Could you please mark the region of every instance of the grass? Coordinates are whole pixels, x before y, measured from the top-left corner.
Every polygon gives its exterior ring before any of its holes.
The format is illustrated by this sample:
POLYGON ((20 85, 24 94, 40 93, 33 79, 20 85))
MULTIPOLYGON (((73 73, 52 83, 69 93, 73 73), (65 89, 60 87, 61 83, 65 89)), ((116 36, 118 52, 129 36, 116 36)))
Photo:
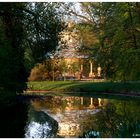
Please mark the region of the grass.
POLYGON ((74 81, 56 81, 52 82, 46 81, 42 81, 38 82, 28 82, 28 88, 32 90, 40 90, 55 91, 72 92, 105 92, 122 93, 140 93, 140 82, 96 82, 90 81, 86 82, 74 81))

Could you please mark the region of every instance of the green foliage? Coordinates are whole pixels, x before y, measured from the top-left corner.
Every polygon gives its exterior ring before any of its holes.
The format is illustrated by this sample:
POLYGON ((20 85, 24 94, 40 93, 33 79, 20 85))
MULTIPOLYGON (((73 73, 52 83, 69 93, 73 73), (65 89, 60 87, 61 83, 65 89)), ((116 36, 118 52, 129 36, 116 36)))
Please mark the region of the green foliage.
POLYGON ((26 88, 26 83, 28 74, 33 66, 37 63, 43 60, 48 54, 48 53, 53 51, 57 48, 59 41, 59 34, 63 29, 64 25, 61 21, 61 17, 62 13, 59 9, 62 3, 9 3, 0 3, 0 46, 1 44, 0 53, 0 88, 8 89, 13 90, 20 92, 26 88))
POLYGON ((99 42, 98 39, 95 34, 92 30, 92 29, 91 25, 90 25, 86 23, 80 23, 76 25, 75 26, 78 31, 78 34, 79 38, 81 41, 81 45, 79 49, 78 48, 78 53, 82 55, 88 56, 89 58, 92 57, 95 51, 96 47, 99 42))
POLYGON ((7 4, 8 3, 1 3, 0 6, 0 24, 1 28, 0 33, 0 41, 1 45, 0 52, 0 86, 7 90, 9 89, 11 90, 18 91, 22 91, 25 87, 26 89, 26 81, 27 74, 24 65, 24 61, 23 59, 24 55, 24 51, 21 45, 22 44, 23 32, 23 28, 22 23, 24 16, 23 17, 23 12, 18 9, 20 7, 24 7, 24 5, 19 3, 20 4, 14 3, 16 4, 11 3, 7 4))
POLYGON ((28 88, 30 88, 34 90, 42 90, 59 91, 64 91, 81 92, 91 92, 93 94, 97 92, 109 92, 111 94, 115 95, 117 93, 121 93, 125 94, 129 93, 129 94, 133 95, 133 92, 139 94, 138 92, 140 91, 140 84, 139 82, 125 83, 118 82, 114 83, 110 82, 82 82, 74 81, 76 82, 70 81, 57 81, 53 82, 43 81, 40 81, 36 82, 28 82, 28 88))
MULTIPOLYGON (((140 24, 140 17, 139 13, 140 9, 140 4, 135 2, 131 3, 130 2, 120 3, 89 3, 85 2, 87 3, 81 3, 80 2, 83 13, 88 16, 86 17, 85 16, 86 23, 82 22, 81 24, 82 28, 79 29, 83 31, 83 28, 87 31, 91 30, 96 37, 98 41, 94 45, 94 43, 90 45, 86 43, 88 47, 92 48, 87 51, 87 47, 82 46, 81 50, 82 54, 84 51, 88 53, 86 55, 94 57, 96 63, 100 63, 105 77, 109 79, 116 80, 139 80, 140 78, 140 73, 139 75, 140 69, 139 70, 140 60, 139 62, 140 58, 139 59, 140 53, 139 49, 140 45, 139 41, 140 33, 138 27, 140 24), (88 29, 84 28, 86 24, 87 26, 88 24, 88 29)), ((84 39, 83 41, 83 45, 85 43, 84 39)), ((94 40, 94 37, 91 38, 94 40)))
POLYGON ((26 30, 26 32, 27 38, 25 38, 24 43, 24 47, 28 48, 28 51, 30 47, 30 53, 27 53, 33 56, 31 57, 34 59, 34 63, 36 63, 40 62, 45 59, 47 58, 45 57, 49 56, 48 52, 49 53, 55 50, 58 46, 58 44, 60 40, 59 34, 64 28, 64 23, 61 21, 62 13, 59 9, 60 8, 62 4, 56 3, 51 3, 47 2, 49 3, 27 3, 26 9, 23 10, 26 12, 24 22, 24 27, 26 30))
POLYGON ((111 137, 116 138, 114 137, 121 138, 133 138, 137 137, 136 134, 139 134, 140 130, 139 125, 140 121, 139 116, 140 115, 139 108, 139 102, 135 101, 122 101, 118 102, 117 100, 110 100, 110 101, 106 106, 102 108, 102 112, 101 112, 96 115, 95 114, 95 118, 97 118, 95 124, 96 122, 97 128, 96 128, 100 133, 102 138, 103 137, 111 137))

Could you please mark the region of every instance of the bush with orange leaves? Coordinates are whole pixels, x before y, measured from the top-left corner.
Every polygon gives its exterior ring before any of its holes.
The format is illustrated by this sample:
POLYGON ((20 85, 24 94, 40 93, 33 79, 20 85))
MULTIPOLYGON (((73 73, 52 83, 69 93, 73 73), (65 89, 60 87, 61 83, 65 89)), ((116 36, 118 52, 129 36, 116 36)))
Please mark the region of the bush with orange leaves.
POLYGON ((58 78, 62 77, 62 67, 59 63, 59 60, 48 60, 41 63, 38 63, 31 71, 30 75, 28 79, 30 81, 42 81, 47 80, 51 81, 54 77, 54 80, 60 79, 58 78))
POLYGON ((31 71, 30 75, 28 79, 30 81, 42 81, 48 79, 48 69, 47 71, 46 67, 44 63, 40 63, 36 65, 31 71))

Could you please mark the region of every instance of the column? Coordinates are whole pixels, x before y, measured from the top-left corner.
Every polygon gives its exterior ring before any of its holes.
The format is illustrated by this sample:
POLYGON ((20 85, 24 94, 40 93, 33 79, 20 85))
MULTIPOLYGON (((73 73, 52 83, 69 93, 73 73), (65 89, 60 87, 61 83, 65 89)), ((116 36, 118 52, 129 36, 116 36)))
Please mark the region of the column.
POLYGON ((90 103, 89 108, 94 108, 93 99, 94 98, 90 98, 90 103))
POLYGON ((92 77, 93 75, 93 64, 91 60, 90 63, 90 70, 89 77, 92 77))
POLYGON ((83 105, 83 97, 80 98, 81 102, 81 105, 83 105))
POLYGON ((90 104, 92 107, 93 103, 93 98, 90 98, 90 104))
POLYGON ((101 77, 101 69, 100 64, 97 69, 97 73, 98 77, 101 77))
POLYGON ((102 106, 101 102, 101 98, 98 98, 98 102, 99 106, 102 106))

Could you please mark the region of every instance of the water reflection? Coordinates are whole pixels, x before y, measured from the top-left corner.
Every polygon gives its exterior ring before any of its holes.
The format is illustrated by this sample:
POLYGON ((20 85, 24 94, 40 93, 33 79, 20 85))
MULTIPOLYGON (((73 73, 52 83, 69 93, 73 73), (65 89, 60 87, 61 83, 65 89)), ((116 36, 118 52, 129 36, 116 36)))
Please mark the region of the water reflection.
POLYGON ((110 99, 105 99, 89 97, 74 97, 70 96, 66 97, 58 96, 49 96, 42 99, 37 99, 31 100, 31 104, 29 112, 29 117, 28 122, 26 127, 26 131, 25 138, 33 137, 37 138, 48 137, 81 137, 90 136, 90 134, 92 138, 96 131, 99 137, 134 137, 138 133, 140 134, 139 129, 140 131, 140 115, 139 106, 140 102, 112 100, 110 99))
POLYGON ((42 138, 46 137, 50 138, 52 137, 56 137, 57 129, 58 129, 58 125, 57 121, 56 121, 51 117, 45 113, 41 111, 36 111, 32 109, 30 109, 29 114, 29 123, 26 128, 26 132, 25 137, 28 138, 28 137, 33 138, 42 138))
POLYGON ((23 138, 25 134, 24 128, 26 124, 27 120, 28 108, 28 104, 24 102, 21 102, 17 96, 15 96, 16 94, 15 92, 5 91, 1 92, 0 93, 0 138, 23 138))

